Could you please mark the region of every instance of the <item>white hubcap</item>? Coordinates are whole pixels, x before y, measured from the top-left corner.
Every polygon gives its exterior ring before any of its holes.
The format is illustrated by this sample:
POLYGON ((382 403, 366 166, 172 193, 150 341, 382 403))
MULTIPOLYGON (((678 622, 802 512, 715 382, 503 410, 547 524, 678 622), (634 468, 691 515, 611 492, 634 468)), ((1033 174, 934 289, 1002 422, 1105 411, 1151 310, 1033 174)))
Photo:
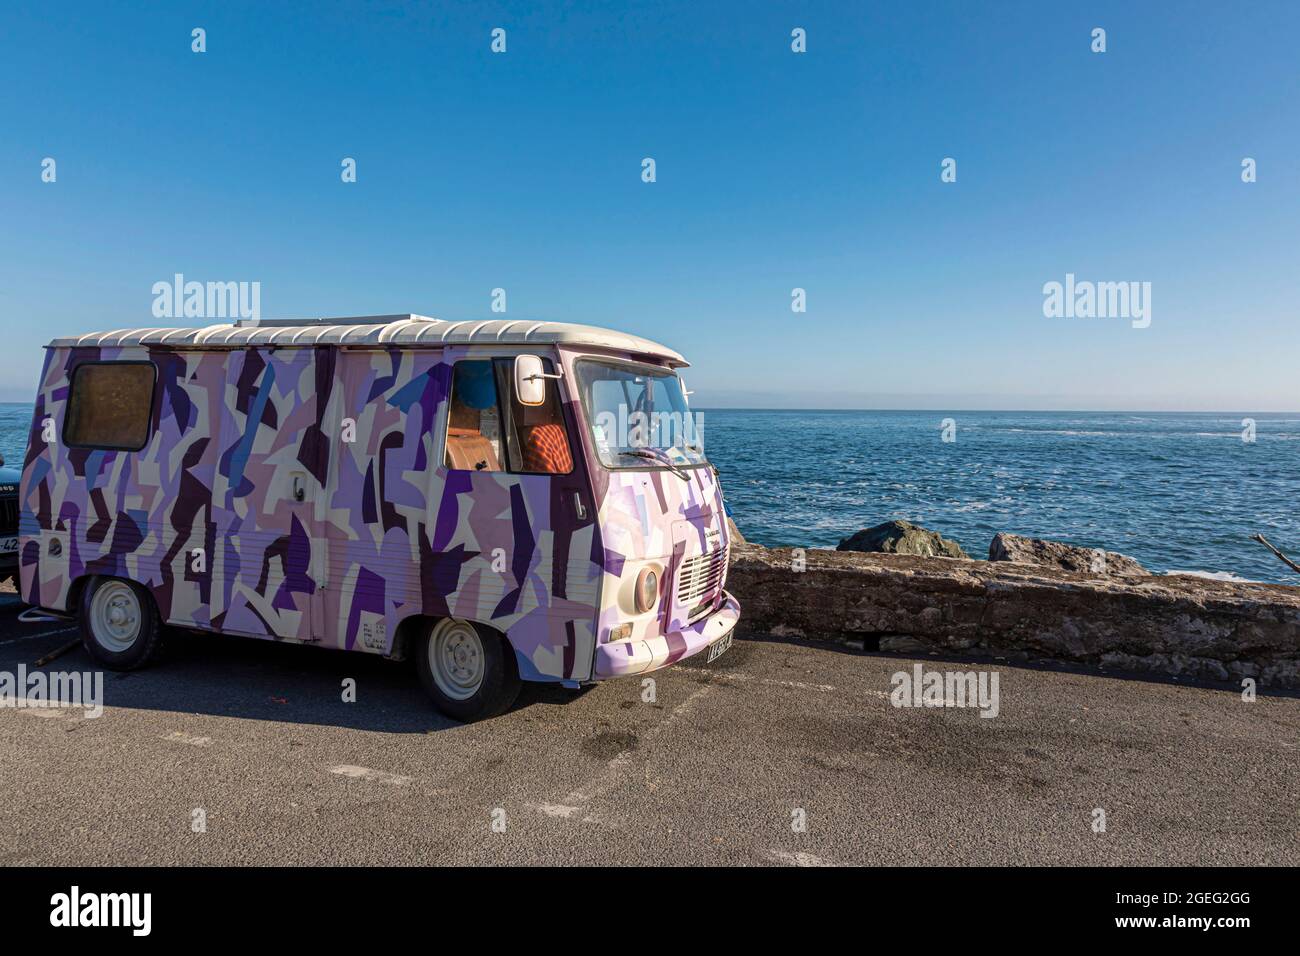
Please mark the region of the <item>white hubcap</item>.
POLYGON ((134 591, 121 581, 111 581, 99 586, 93 597, 90 612, 92 630, 97 642, 107 650, 119 653, 129 649, 138 637, 142 619, 140 604, 134 591))
POLYGON ((486 665, 483 645, 477 630, 467 622, 445 618, 435 626, 429 637, 428 659, 432 676, 439 690, 450 698, 457 700, 469 699, 478 691, 483 681, 486 665))

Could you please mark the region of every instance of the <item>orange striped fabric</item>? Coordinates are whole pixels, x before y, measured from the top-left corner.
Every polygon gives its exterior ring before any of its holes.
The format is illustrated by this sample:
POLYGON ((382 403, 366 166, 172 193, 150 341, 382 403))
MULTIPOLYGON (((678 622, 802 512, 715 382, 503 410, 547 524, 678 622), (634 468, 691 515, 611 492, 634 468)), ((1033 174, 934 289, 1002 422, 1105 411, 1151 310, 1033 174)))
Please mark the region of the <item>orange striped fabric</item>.
POLYGON ((569 473, 572 469, 572 458, 564 427, 557 423, 545 423, 530 427, 523 442, 523 467, 525 471, 556 474, 569 473))

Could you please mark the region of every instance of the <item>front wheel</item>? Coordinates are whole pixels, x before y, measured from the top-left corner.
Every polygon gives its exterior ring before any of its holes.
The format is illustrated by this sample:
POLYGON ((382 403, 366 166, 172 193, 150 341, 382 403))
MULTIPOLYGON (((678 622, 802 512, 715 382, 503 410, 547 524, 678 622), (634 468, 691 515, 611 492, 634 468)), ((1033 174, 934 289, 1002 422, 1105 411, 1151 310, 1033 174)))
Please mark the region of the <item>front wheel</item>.
POLYGON ((161 642, 162 627, 155 604, 146 590, 134 582, 108 577, 100 577, 89 583, 82 593, 79 618, 83 645, 94 660, 112 670, 131 670, 144 666, 156 653, 161 642))
POLYGON ((416 663, 421 681, 441 712, 459 721, 473 721, 498 715, 506 711, 518 696, 521 685, 514 652, 503 635, 463 620, 447 618, 434 623, 426 637, 417 643, 416 663))

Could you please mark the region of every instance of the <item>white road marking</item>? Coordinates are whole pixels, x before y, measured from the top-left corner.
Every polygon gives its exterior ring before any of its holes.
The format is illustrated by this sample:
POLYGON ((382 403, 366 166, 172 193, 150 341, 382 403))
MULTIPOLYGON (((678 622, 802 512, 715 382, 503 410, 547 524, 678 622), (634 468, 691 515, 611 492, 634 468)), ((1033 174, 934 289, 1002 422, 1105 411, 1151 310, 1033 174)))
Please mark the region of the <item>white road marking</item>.
POLYGON ((772 862, 783 865, 801 867, 825 867, 833 865, 812 854, 800 851, 793 852, 778 850, 767 850, 764 855, 772 862))
MULTIPOLYGON (((604 769, 591 778, 584 786, 568 795, 563 804, 580 806, 589 802, 603 792, 609 789, 616 783, 620 772, 633 763, 634 753, 633 749, 620 752, 607 763, 604 769)), ((711 691, 710 685, 703 685, 684 701, 671 711, 656 725, 641 738, 641 745, 648 745, 675 721, 688 714, 694 707, 697 701, 711 691)))
POLYGON ((204 736, 193 736, 179 731, 175 731, 159 738, 163 740, 191 745, 197 747, 207 747, 211 745, 211 738, 204 736))
POLYGON ((47 719, 56 719, 60 720, 69 716, 67 708, 53 708, 29 706, 25 706, 17 709, 30 715, 47 719))
POLYGON ((15 644, 40 638, 58 635, 78 631, 77 627, 74 626, 51 631, 45 631, 35 634, 31 634, 5 640, 0 642, 0 646, 15 644))
POLYGON ((809 683, 799 681, 759 678, 748 674, 719 671, 680 665, 673 669, 680 671, 706 675, 723 680, 741 682, 755 681, 764 685, 785 687, 790 689, 807 690, 822 692, 832 692, 836 689, 833 685, 809 683))
POLYGON ((540 803, 542 804, 529 803, 524 805, 541 815, 552 818, 566 820, 575 819, 585 824, 594 824, 619 829, 618 825, 607 821, 587 812, 580 806, 562 804, 540 803))
POLYGON ((329 772, 353 779, 365 780, 399 786, 410 784, 413 778, 383 771, 352 765, 340 765, 329 768, 329 772))

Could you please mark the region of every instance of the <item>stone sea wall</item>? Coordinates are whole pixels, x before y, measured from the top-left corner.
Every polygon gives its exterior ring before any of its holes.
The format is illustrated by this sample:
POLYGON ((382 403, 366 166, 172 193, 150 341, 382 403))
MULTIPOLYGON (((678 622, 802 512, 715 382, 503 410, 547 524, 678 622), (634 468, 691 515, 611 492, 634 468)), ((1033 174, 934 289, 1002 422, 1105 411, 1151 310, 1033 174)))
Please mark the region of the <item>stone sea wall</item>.
POLYGON ((987 561, 890 553, 773 548, 741 543, 734 545, 727 587, 741 601, 745 628, 789 637, 865 640, 868 647, 912 653, 934 652, 1025 660, 1039 659, 1207 680, 1239 682, 1249 676, 1262 687, 1300 688, 1300 587, 1220 581, 1185 575, 1091 572, 1005 560, 987 561))

